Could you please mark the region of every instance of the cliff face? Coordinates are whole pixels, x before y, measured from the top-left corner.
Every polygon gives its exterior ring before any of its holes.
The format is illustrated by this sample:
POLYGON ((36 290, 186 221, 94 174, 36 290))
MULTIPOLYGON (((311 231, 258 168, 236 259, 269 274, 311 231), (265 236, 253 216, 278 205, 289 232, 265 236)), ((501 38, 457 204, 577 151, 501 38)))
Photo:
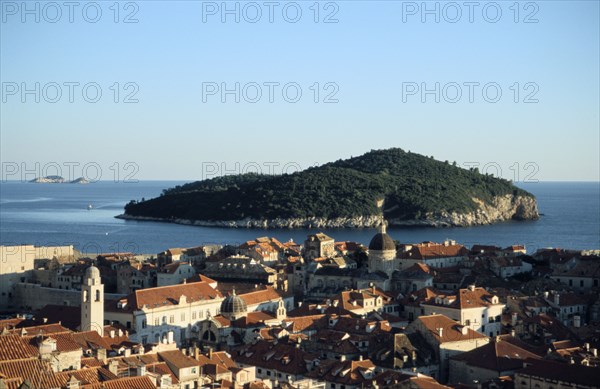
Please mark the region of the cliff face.
MULTIPOLYGON (((479 208, 475 211, 467 213, 448 212, 428 213, 422 219, 411 220, 391 219, 387 221, 393 226, 415 226, 446 227, 484 225, 510 220, 536 220, 539 216, 535 197, 505 195, 495 197, 490 206, 481 200, 474 198, 479 208)), ((262 220, 247 218, 241 220, 223 221, 211 221, 180 219, 165 219, 124 214, 116 217, 125 219, 169 222, 188 225, 236 228, 373 228, 379 226, 381 218, 377 215, 344 217, 330 219, 319 217, 297 218, 278 218, 266 220, 262 220)))
POLYGON ((478 209, 474 211, 466 213, 449 212, 429 213, 423 218, 418 220, 390 220, 391 225, 444 227, 484 225, 511 220, 537 220, 539 215, 535 198, 526 196, 519 196, 506 195, 493 197, 492 204, 488 204, 477 198, 472 199, 478 205, 478 209))

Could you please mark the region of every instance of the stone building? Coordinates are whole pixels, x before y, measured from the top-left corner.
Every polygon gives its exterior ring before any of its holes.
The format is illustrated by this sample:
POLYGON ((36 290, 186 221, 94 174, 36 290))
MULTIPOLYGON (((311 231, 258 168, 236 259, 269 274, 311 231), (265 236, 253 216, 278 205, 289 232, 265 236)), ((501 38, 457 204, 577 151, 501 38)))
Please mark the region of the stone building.
POLYGON ((304 245, 304 255, 305 259, 310 260, 321 257, 331 257, 335 255, 335 244, 334 239, 322 233, 315 234, 309 235, 304 245))
POLYGON ((21 245, 19 246, 0 246, 0 306, 5 308, 13 305, 14 287, 17 283, 26 281, 27 276, 34 268, 34 263, 36 252, 34 245, 21 245))
POLYGON ((397 253, 396 249, 396 245, 393 239, 387 234, 385 222, 382 222, 379 233, 376 234, 371 240, 369 245, 368 264, 369 272, 374 273, 381 272, 391 278, 392 274, 398 267, 398 261, 396 257, 397 253))
POLYGON ((91 266, 86 270, 81 290, 81 331, 90 331, 95 330, 103 337, 104 325, 104 288, 101 281, 100 272, 95 266, 91 266))

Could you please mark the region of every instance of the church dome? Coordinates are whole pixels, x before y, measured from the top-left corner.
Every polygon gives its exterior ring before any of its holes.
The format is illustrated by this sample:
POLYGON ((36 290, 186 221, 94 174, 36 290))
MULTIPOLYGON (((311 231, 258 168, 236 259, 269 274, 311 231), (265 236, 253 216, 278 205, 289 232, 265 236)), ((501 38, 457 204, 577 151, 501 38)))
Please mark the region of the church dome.
POLYGON ((241 297, 236 295, 235 292, 229 296, 224 299, 221 305, 221 314, 227 316, 238 317, 246 315, 247 311, 247 306, 245 301, 241 297))
POLYGON ((387 233, 383 232, 379 232, 374 236, 370 242, 369 246, 369 250, 385 251, 390 250, 396 250, 396 246, 393 240, 387 233))
POLYGON ((86 269, 85 276, 85 278, 91 278, 93 279, 100 278, 100 272, 98 268, 92 265, 86 269))

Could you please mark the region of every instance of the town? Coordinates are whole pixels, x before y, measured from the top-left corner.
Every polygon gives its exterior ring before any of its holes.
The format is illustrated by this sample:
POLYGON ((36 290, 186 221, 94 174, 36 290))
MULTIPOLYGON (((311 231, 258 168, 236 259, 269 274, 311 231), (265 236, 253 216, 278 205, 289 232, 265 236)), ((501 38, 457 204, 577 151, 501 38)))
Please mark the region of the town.
POLYGON ((600 388, 600 250, 539 249, 530 254, 522 244, 505 247, 475 245, 470 248, 451 240, 441 242, 401 243, 401 237, 389 236, 384 221, 368 246, 352 241, 338 241, 323 233, 310 234, 303 243, 263 236, 239 245, 204 245, 188 248, 170 248, 156 254, 106 253, 91 256, 77 251, 73 246, 41 247, 30 245, 0 246, 0 389, 35 388, 133 388, 312 388, 335 389, 376 388, 438 389, 449 388, 523 389, 600 388))

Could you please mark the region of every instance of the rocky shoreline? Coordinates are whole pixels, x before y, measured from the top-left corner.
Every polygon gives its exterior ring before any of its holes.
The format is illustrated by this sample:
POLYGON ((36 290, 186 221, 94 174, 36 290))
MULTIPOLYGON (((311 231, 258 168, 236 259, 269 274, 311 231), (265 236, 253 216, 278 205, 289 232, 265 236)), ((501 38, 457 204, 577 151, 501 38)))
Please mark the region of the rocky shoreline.
MULTIPOLYGON (((536 199, 532 197, 506 195, 495 197, 491 205, 486 203, 479 199, 473 199, 479 206, 478 210, 466 213, 449 212, 429 213, 420 219, 410 220, 388 219, 389 226, 441 227, 464 227, 480 225, 486 225, 511 220, 537 220, 539 216, 536 199)), ((296 218, 280 218, 265 220, 246 218, 241 220, 221 221, 178 219, 172 219, 122 214, 114 217, 119 219, 145 221, 166 222, 187 225, 210 227, 237 228, 260 228, 265 229, 288 228, 374 228, 380 225, 380 216, 374 215, 335 218, 331 219, 320 217, 296 218)))

